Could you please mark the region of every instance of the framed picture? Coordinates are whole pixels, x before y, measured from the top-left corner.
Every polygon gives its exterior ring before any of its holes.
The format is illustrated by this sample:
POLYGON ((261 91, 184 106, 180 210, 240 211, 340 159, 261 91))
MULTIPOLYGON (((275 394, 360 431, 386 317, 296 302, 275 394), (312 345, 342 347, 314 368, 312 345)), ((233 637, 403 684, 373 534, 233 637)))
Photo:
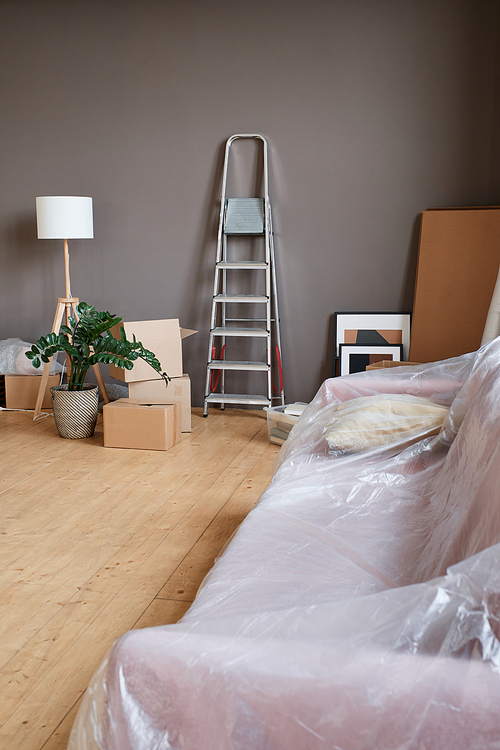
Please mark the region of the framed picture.
POLYGON ((383 360, 398 361, 402 361, 403 348, 403 344, 389 345, 367 345, 355 343, 353 344, 339 344, 340 356, 339 375, 345 375, 357 372, 364 372, 367 366, 383 360))
POLYGON ((334 316, 334 356, 340 356, 339 344, 355 344, 378 345, 386 344, 403 346, 403 353, 402 360, 408 360, 409 353, 410 335, 411 313, 373 312, 336 312, 334 316))

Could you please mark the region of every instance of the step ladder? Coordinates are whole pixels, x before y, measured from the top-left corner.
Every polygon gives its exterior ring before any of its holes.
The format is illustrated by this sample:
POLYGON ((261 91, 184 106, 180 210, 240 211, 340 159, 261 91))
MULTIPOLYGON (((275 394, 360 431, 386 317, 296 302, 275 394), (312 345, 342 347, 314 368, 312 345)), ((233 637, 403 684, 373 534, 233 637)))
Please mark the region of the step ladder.
POLYGON ((272 220, 268 188, 268 146, 265 138, 257 134, 236 134, 227 139, 225 151, 213 295, 204 406, 204 416, 207 417, 209 404, 220 404, 222 410, 226 404, 271 407, 274 401, 285 404, 281 360, 281 347, 272 220), (262 141, 263 169, 263 197, 227 198, 228 167, 232 144, 238 139, 255 139, 262 141), (251 394, 231 393, 226 390, 232 374, 240 371, 264 373, 260 376, 246 378, 260 381, 260 392, 251 394), (252 258, 241 260, 237 256, 239 238, 245 238, 247 244, 242 250, 252 258), (257 349, 257 358, 244 358, 257 349), (237 317, 242 308, 246 317, 237 317), (226 350, 234 354, 226 357, 226 350))

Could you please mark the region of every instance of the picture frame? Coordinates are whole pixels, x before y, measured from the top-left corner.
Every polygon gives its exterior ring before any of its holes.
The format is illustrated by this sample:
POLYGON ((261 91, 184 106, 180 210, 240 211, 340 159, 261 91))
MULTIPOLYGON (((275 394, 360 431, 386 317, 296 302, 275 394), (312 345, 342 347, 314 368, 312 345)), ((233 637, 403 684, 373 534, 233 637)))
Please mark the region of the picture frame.
POLYGON ((341 376, 358 372, 364 372, 367 366, 383 360, 402 361, 403 353, 403 344, 389 345, 387 344, 375 345, 356 344, 339 344, 339 375, 341 376))
POLYGON ((340 344, 352 344, 357 343, 371 345, 389 344, 394 345, 403 344, 403 361, 408 360, 409 355, 411 316, 411 312, 334 312, 334 357, 339 357, 340 353, 339 348, 340 344))

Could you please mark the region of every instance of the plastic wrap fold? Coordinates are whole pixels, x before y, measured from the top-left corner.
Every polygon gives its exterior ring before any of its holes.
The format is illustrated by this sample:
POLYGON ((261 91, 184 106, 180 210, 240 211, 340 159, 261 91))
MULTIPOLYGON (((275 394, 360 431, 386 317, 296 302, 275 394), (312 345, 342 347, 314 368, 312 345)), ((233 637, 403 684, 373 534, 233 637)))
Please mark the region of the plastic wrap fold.
POLYGON ((302 415, 282 449, 274 479, 204 583, 192 607, 178 624, 132 631, 116 642, 87 692, 70 740, 70 750, 408 750, 413 749, 486 750, 500 747, 500 339, 475 353, 436 364, 374 371, 326 381, 302 415), (404 447, 395 442, 345 455, 332 455, 325 440, 339 402, 379 394, 411 394, 448 408, 441 431, 404 447))
MULTIPOLYGON (((41 375, 42 370, 35 368, 30 360, 26 358, 25 353, 31 349, 32 344, 25 342, 18 338, 11 338, 0 340, 0 374, 7 375, 41 375)), ((62 371, 64 367, 58 363, 54 356, 51 365, 50 374, 54 374, 62 371)))

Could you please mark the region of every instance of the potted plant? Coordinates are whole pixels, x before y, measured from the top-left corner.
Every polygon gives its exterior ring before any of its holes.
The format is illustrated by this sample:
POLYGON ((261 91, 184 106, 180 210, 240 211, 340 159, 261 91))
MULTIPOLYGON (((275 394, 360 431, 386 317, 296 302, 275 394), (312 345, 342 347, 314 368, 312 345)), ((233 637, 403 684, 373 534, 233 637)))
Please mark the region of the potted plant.
POLYGON ((93 434, 98 414, 98 385, 85 383, 85 377, 90 367, 99 363, 112 364, 123 369, 131 370, 136 360, 140 358, 146 362, 168 383, 169 377, 162 369, 161 364, 153 352, 149 351, 133 335, 133 341, 127 340, 123 326, 121 329, 121 338, 117 339, 110 333, 110 329, 121 323, 122 319, 108 312, 97 312, 93 306, 81 301, 76 308, 77 318, 69 317, 67 325, 62 325, 60 334, 53 333, 40 337, 26 354, 36 368, 49 361, 53 355, 59 352, 65 352, 69 360, 70 370, 67 384, 51 388, 55 422, 61 436, 71 438, 89 437, 93 434))

